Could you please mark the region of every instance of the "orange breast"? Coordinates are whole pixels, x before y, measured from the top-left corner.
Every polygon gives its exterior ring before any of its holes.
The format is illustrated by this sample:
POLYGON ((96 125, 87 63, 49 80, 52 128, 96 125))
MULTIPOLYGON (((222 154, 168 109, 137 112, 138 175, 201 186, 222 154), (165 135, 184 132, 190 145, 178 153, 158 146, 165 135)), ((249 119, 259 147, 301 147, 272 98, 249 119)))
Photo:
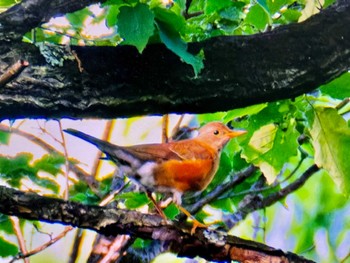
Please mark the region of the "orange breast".
POLYGON ((216 166, 212 159, 195 159, 191 160, 171 160, 160 163, 155 169, 154 172, 155 185, 162 187, 173 188, 180 192, 191 191, 196 191, 203 190, 211 181, 216 171, 216 166))

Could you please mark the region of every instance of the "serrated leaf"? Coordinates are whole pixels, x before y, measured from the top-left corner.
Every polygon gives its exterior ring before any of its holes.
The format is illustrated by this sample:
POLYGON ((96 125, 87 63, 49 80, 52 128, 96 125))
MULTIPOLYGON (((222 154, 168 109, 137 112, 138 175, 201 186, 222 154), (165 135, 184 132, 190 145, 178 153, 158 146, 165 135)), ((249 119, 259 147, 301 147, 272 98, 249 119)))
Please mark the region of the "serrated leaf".
POLYGON ((249 12, 246 17, 245 22, 246 23, 249 25, 256 27, 258 30, 262 31, 266 28, 269 23, 270 25, 270 20, 269 16, 266 11, 263 7, 257 4, 250 8, 249 12))
POLYGON ((138 4, 134 7, 128 6, 124 6, 120 8, 118 16, 118 20, 117 24, 118 28, 118 32, 123 39, 125 44, 134 45, 138 50, 141 53, 146 46, 150 37, 153 35, 154 27, 154 15, 147 5, 143 4, 138 4))
POLYGON ((259 112, 268 106, 268 104, 266 103, 261 103, 263 104, 258 104, 250 106, 229 111, 224 118, 224 122, 227 122, 233 120, 231 119, 242 117, 247 115, 251 115, 255 114, 259 112))
POLYGON ((33 175, 37 172, 32 168, 29 163, 32 160, 33 156, 29 153, 20 153, 14 157, 0 156, 0 177, 4 178, 12 187, 16 187, 18 188, 20 184, 20 180, 25 176, 29 175, 33 175))
POLYGON ((249 162, 259 167, 267 180, 270 183, 274 182, 275 178, 281 171, 285 163, 287 163, 289 159, 297 154, 297 146, 298 148, 297 138, 299 134, 295 128, 295 121, 290 118, 290 123, 286 128, 282 128, 272 123, 262 127, 253 134, 247 146, 243 148, 242 156, 249 162))
POLYGON ((330 96, 337 99, 343 99, 349 97, 350 97, 350 73, 346 72, 339 77, 328 83, 320 87, 321 92, 330 96))
POLYGON ((58 163, 62 162, 59 157, 50 158, 51 155, 44 156, 42 159, 37 160, 32 166, 31 162, 33 158, 33 155, 29 153, 19 153, 14 157, 0 156, 0 177, 4 178, 12 187, 19 187, 22 178, 27 177, 31 179, 36 184, 45 188, 50 189, 57 193, 59 189, 59 186, 57 182, 49 178, 39 176, 38 173, 40 171, 44 171, 48 172, 53 171, 57 171, 57 167, 53 168, 52 165, 56 166, 58 162, 54 162, 49 165, 48 160, 59 160, 58 163))
POLYGON ((64 163, 65 165, 65 159, 63 156, 54 154, 47 154, 42 157, 42 158, 35 161, 33 167, 39 170, 41 170, 49 173, 53 175, 57 175, 61 170, 61 167, 64 163))
POLYGON ((166 46, 169 49, 177 55, 186 63, 192 66, 194 70, 196 77, 204 67, 203 60, 203 59, 188 52, 187 49, 187 45, 181 38, 178 32, 174 31, 161 22, 159 20, 157 23, 159 31, 159 36, 162 41, 166 46))
POLYGON ((15 245, 6 240, 0 236, 0 257, 4 257, 13 256, 17 254, 18 252, 18 247, 15 245))
POLYGON ((335 109, 331 108, 315 108, 313 122, 310 132, 312 139, 312 143, 315 150, 315 163, 320 167, 324 168, 329 174, 338 187, 340 188, 342 192, 348 196, 350 192, 350 178, 349 174, 350 168, 349 156, 350 142, 350 130, 345 120, 339 115, 335 109))
POLYGON ((125 206, 129 209, 133 209, 138 208, 149 203, 150 201, 146 195, 145 193, 135 192, 127 192, 129 193, 124 193, 117 196, 116 195, 116 199, 125 199, 125 206))

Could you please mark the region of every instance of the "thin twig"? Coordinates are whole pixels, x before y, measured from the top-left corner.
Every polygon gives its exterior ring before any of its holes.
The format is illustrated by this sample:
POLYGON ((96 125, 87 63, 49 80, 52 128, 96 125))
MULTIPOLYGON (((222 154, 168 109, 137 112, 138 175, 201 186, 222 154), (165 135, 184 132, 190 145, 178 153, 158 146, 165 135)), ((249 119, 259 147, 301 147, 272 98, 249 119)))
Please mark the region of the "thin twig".
POLYGON ((128 235, 120 235, 115 238, 110 246, 109 245, 108 251, 104 257, 100 260, 99 259, 99 263, 105 263, 114 262, 119 258, 121 257, 123 252, 122 249, 125 245, 129 243, 130 236, 128 235))
POLYGON ((59 129, 61 138, 61 144, 63 148, 65 160, 65 178, 66 188, 64 192, 64 199, 67 200, 69 199, 69 171, 70 173, 69 164, 69 158, 67 149, 66 144, 65 137, 63 133, 63 129, 62 126, 61 121, 58 120, 59 129))
MULTIPOLYGON (((108 141, 109 141, 113 131, 115 124, 115 120, 110 120, 106 122, 104 130, 102 135, 101 140, 108 141)), ((95 157, 93 165, 92 167, 91 174, 95 179, 98 174, 101 167, 101 158, 104 152, 98 151, 96 158, 95 157)))
MULTIPOLYGON (((23 234, 20 227, 19 220, 18 218, 14 216, 11 216, 9 217, 14 231, 18 241, 21 253, 22 254, 26 254, 27 252, 25 241, 23 234)), ((24 262, 27 263, 29 263, 29 259, 28 258, 24 258, 24 262)))
MULTIPOLYGON (((23 131, 17 128, 8 126, 3 124, 0 124, 0 131, 9 132, 16 134, 25 138, 36 144, 46 151, 51 154, 56 154, 62 156, 64 156, 64 154, 57 150, 51 145, 34 135, 23 131)), ((74 172, 80 180, 81 180, 87 183, 92 190, 96 193, 97 193, 96 187, 96 183, 95 179, 91 175, 87 173, 82 169, 70 162, 69 161, 69 166, 70 170, 74 172)))
POLYGON ((180 128, 180 127, 185 116, 186 115, 182 114, 175 125, 172 131, 171 138, 172 138, 179 132, 180 128))
POLYGON ((164 116, 163 114, 162 121, 162 143, 167 143, 169 139, 168 136, 169 117, 168 113, 167 115, 166 113, 164 116))
POLYGON ((76 232, 73 245, 70 253, 68 263, 72 263, 76 262, 77 258, 79 254, 78 251, 79 253, 80 244, 82 243, 83 237, 83 233, 85 230, 79 228, 76 232))
POLYGON ((21 59, 22 60, 19 60, 8 68, 1 76, 0 74, 0 87, 2 87, 14 79, 19 75, 20 75, 25 68, 29 66, 29 62, 21 59))
POLYGON ((350 249, 348 253, 340 262, 341 263, 343 263, 347 262, 347 261, 350 257, 350 249))
POLYGON ((48 247, 54 244, 62 238, 70 231, 74 228, 70 226, 67 226, 64 231, 59 234, 55 237, 51 239, 50 240, 39 247, 30 251, 25 254, 19 254, 12 259, 9 263, 12 263, 16 261, 17 260, 27 258, 36 254, 42 251, 48 247))
POLYGON ((335 109, 338 111, 345 106, 350 102, 350 98, 346 98, 344 99, 337 105, 336 105, 335 109))
POLYGON ((298 170, 301 166, 307 155, 303 154, 303 151, 302 154, 301 158, 298 163, 294 168, 289 175, 280 182, 276 182, 268 186, 262 187, 257 188, 253 187, 250 189, 246 190, 236 193, 230 193, 220 197, 225 198, 229 198, 244 195, 261 193, 265 191, 271 190, 279 186, 290 179, 298 170))

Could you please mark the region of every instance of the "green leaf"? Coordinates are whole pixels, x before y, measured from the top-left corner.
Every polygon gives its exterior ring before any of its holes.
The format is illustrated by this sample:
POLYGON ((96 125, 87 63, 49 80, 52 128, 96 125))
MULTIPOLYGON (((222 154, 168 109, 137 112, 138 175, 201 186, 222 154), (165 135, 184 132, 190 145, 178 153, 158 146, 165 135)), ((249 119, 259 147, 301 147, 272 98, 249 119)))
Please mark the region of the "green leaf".
POLYGON ((78 29, 82 29, 84 26, 85 19, 89 16, 93 15, 93 14, 89 8, 85 8, 83 9, 82 9, 73 13, 70 13, 66 14, 66 17, 73 27, 78 29))
MULTIPOLYGON (((288 118, 280 123, 276 124, 272 122, 266 124, 255 130, 248 143, 245 147, 243 147, 242 155, 248 163, 252 163, 260 168, 269 183, 272 183, 281 171, 285 163, 287 163, 291 157, 296 155, 298 144, 297 140, 299 133, 295 128, 296 124, 294 118, 288 118)), ((258 121, 257 117, 250 120, 258 121)), ((265 122, 262 118, 259 123, 263 123, 265 122)), ((283 104, 279 109, 283 111, 283 104)), ((283 119, 283 113, 279 117, 283 119)), ((262 113, 255 115, 258 116, 262 115, 262 113)), ((271 117, 270 115, 265 117, 271 117)))
POLYGON ((204 66, 203 61, 203 59, 197 55, 198 56, 196 56, 192 54, 187 51, 187 45, 181 38, 178 32, 174 31, 161 22, 159 20, 157 23, 159 30, 159 34, 162 41, 166 46, 169 49, 181 58, 185 63, 190 64, 193 68, 196 76, 198 75, 204 66))
POLYGON ((24 176, 33 175, 36 173, 35 169, 31 168, 29 163, 32 159, 33 158, 32 154, 26 153, 21 153, 19 154, 18 154, 14 157, 0 156, 0 177, 4 178, 8 184, 9 183, 12 187, 14 187, 18 188, 20 185, 20 181, 24 176))
POLYGON ((8 144, 10 137, 10 133, 5 131, 0 131, 0 144, 8 144))
POLYGON ((127 192, 129 193, 124 193, 117 196, 116 199, 125 199, 125 206, 129 209, 133 209, 138 208, 149 203, 150 203, 150 201, 146 195, 145 193, 135 192, 127 192))
POLYGON ((297 22, 299 19, 301 15, 301 12, 297 10, 287 9, 289 10, 287 10, 283 13, 282 17, 285 19, 286 23, 295 22, 297 22))
POLYGON ((134 45, 138 50, 141 53, 146 46, 150 37, 153 35, 154 27, 154 15, 147 5, 143 4, 138 4, 133 7, 128 6, 124 6, 120 8, 118 18, 117 27, 118 25, 118 32, 123 39, 125 44, 134 45))
POLYGON ((180 35, 181 35, 186 27, 186 21, 182 15, 183 14, 178 14, 174 12, 171 10, 158 7, 154 7, 152 10, 155 15, 155 19, 159 24, 159 20, 160 21, 170 29, 174 32, 176 32, 180 35))
POLYGON ((2 214, 0 214, 0 229, 3 231, 7 234, 14 234, 14 232, 12 224, 10 221, 9 216, 2 214))
POLYGON ((40 159, 35 161, 33 167, 39 170, 41 170, 49 173, 53 175, 57 175, 61 170, 61 167, 64 163, 65 165, 65 159, 63 156, 55 154, 46 154, 40 159))
POLYGON ((135 238, 137 239, 133 242, 132 247, 135 249, 142 249, 147 247, 151 244, 152 240, 139 238, 135 238))
POLYGON ((210 205, 214 207, 229 213, 233 213, 234 211, 234 205, 231 199, 229 198, 223 198, 225 199, 221 199, 213 201, 210 205))
POLYGON ((55 172, 55 173, 51 175, 56 175, 59 170, 56 166, 60 164, 64 163, 60 157, 52 157, 52 155, 46 155, 41 159, 37 160, 32 166, 31 162, 33 158, 33 155, 29 153, 19 153, 14 157, 0 156, 0 177, 4 178, 12 187, 19 187, 22 178, 27 177, 31 179, 36 184, 45 188, 50 189, 56 193, 58 192, 59 186, 57 182, 48 177, 39 176, 38 171, 55 172))
POLYGON ((269 21, 270 21, 269 15, 268 15, 263 7, 259 5, 255 5, 251 8, 250 8, 249 12, 246 17, 245 22, 247 24, 253 26, 259 30, 263 32, 270 23, 269 21))
POLYGON ((228 7, 232 5, 232 1, 230 0, 219 0, 221 1, 215 0, 207 0, 206 2, 205 11, 204 9, 205 14, 208 14, 219 11, 224 8, 228 7))
POLYGON ((4 257, 13 256, 17 254, 18 252, 18 247, 15 245, 11 243, 4 239, 0 236, 0 257, 4 257))
POLYGON ((226 116, 224 118, 224 122, 226 122, 230 121, 235 118, 239 118, 248 115, 252 115, 257 113, 266 108, 268 104, 266 103, 262 103, 264 104, 258 104, 246 107, 233 110, 227 112, 226 116))
POLYGON ((232 160, 224 151, 221 155, 220 161, 219 168, 214 178, 213 179, 212 184, 215 186, 222 183, 229 174, 232 169, 232 160))
POLYGON ((339 77, 328 83, 320 87, 320 90, 325 94, 337 99, 343 99, 349 97, 350 97, 350 73, 346 72, 339 77))
POLYGON ((349 156, 350 142, 350 131, 345 120, 339 115, 335 109, 331 108, 315 108, 314 110, 313 123, 310 132, 312 139, 312 143, 315 150, 315 162, 318 166, 323 168, 327 171, 341 191, 348 196, 350 192, 350 178, 349 174, 350 168, 349 156))
POLYGON ((169 204, 164 210, 165 211, 163 211, 167 218, 171 219, 169 220, 174 220, 175 218, 180 212, 176 205, 173 203, 169 204))
POLYGON ((272 15, 279 11, 281 8, 287 4, 287 1, 285 0, 268 0, 267 2, 268 10, 270 13, 272 15))

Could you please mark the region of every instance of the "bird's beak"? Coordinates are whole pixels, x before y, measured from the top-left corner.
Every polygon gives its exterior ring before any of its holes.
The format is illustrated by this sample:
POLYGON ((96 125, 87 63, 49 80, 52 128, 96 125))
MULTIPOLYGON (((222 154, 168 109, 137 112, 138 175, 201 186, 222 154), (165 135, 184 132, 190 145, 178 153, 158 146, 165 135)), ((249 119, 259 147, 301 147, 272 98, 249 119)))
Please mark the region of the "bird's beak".
POLYGON ((247 131, 245 130, 232 130, 232 131, 228 133, 228 135, 230 138, 234 138, 242 135, 247 133, 247 131))

